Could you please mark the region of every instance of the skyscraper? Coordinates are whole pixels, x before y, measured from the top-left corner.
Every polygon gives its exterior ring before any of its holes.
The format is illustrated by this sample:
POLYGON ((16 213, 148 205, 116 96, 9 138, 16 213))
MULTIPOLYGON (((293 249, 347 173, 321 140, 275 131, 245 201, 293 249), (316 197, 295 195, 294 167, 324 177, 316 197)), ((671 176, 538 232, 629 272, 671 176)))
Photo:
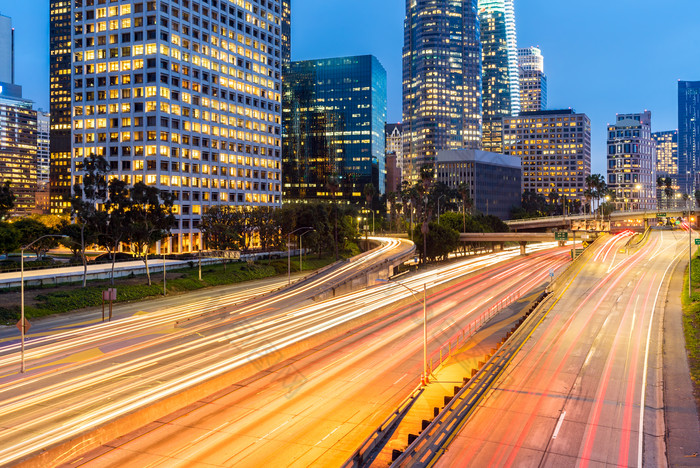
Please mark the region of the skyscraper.
POLYGON ((281 0, 281 8, 282 12, 281 19, 281 49, 282 63, 285 64, 291 62, 291 0, 281 0))
POLYGON ((520 79, 520 94, 521 98, 520 103, 522 112, 529 112, 546 110, 547 104, 547 78, 544 72, 544 60, 541 51, 538 47, 518 48, 518 60, 520 79))
POLYGON ((401 183, 403 171, 403 151, 404 145, 403 128, 401 123, 385 124, 386 147, 385 151, 387 158, 387 193, 401 189, 401 183), (393 174, 389 174, 390 158, 396 168, 393 174))
POLYGON ((68 129, 69 183, 79 181, 81 161, 92 154, 105 157, 113 175, 130 184, 142 182, 174 194, 177 223, 172 236, 158 247, 161 252, 187 252, 203 246, 198 228, 201 217, 210 207, 224 204, 242 209, 251 206, 278 206, 281 202, 281 22, 280 0, 254 3, 210 0, 183 0, 179 2, 75 2, 72 9, 66 0, 67 19, 55 0, 52 4, 52 78, 52 102, 66 106, 51 110, 52 126, 59 130, 68 129), (67 70, 67 88, 62 81, 67 70), (68 99, 62 100, 66 89, 68 99))
POLYGON ((678 81, 678 150, 679 184, 681 192, 692 195, 700 186, 697 181, 700 164, 700 81, 678 81))
POLYGON ((413 182, 419 180, 421 167, 426 163, 434 163, 437 151, 458 148, 480 148, 482 135, 482 118, 481 49, 479 23, 477 13, 477 0, 406 0, 406 15, 404 25, 403 70, 403 124, 405 136, 404 165, 405 170, 404 179, 413 182))
POLYGON ((32 109, 32 102, 22 98, 22 87, 8 83, 0 83, 0 184, 9 179, 11 188, 16 197, 13 214, 25 215, 30 214, 35 204, 36 177, 37 137, 37 112, 32 109))
POLYGON ((301 200, 313 198, 332 198, 327 186, 330 177, 337 178, 344 200, 362 201, 364 184, 372 183, 379 194, 385 193, 385 164, 386 72, 375 56, 367 55, 292 62, 285 72, 283 87, 284 115, 283 155, 284 165, 284 200, 301 200))
POLYGON ((11 18, 6 16, 0 15, 0 82, 10 83, 14 83, 14 31, 11 18))
POLYGON ((585 178, 591 174, 591 122, 586 114, 578 113, 570 109, 523 113, 519 116, 503 117, 503 128, 504 153, 522 157, 522 174, 523 190, 530 190, 547 197, 552 192, 570 199, 576 198, 585 202, 585 178))
POLYGON ((71 42, 72 26, 71 20, 72 8, 72 0, 50 0, 50 7, 50 133, 50 209, 52 214, 61 214, 70 209, 70 205, 66 198, 71 193, 71 123, 72 107, 71 80, 71 54, 72 46, 71 42))
POLYGON ((657 180, 660 178, 671 178, 670 186, 666 186, 668 181, 664 180, 662 185, 657 184, 657 200, 659 208, 670 208, 673 202, 679 188, 678 183, 678 130, 653 132, 652 137, 655 144, 657 180))
POLYGON ((608 185, 615 195, 614 202, 617 210, 655 209, 657 205, 656 188, 656 174, 655 143, 651 136, 651 111, 635 114, 617 114, 616 123, 608 126, 608 149, 607 153, 608 169, 608 185))
POLYGON ((513 0, 479 0, 478 4, 481 33, 481 40, 483 59, 483 113, 484 119, 496 118, 509 115, 517 115, 520 111, 520 94, 515 13, 514 9, 513 0))
POLYGON ((656 152, 656 168, 658 175, 670 176, 676 180, 678 176, 678 130, 653 132, 652 139, 654 140, 656 152))

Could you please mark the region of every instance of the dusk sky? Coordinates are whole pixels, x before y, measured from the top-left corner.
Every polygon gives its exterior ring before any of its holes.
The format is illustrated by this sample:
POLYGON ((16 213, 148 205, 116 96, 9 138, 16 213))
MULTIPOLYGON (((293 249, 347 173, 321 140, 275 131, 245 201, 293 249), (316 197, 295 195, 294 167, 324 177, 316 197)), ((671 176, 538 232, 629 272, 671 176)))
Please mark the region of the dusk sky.
MULTIPOLYGON (((589 115, 593 124, 592 147, 594 172, 605 173, 605 125, 614 120, 616 113, 652 111, 652 130, 657 131, 677 128, 677 80, 700 80, 700 54, 697 30, 700 19, 700 2, 696 0, 592 0, 581 2, 554 0, 516 0, 518 47, 540 45, 545 59, 545 70, 548 77, 548 105, 550 109, 571 107, 589 115)), ((404 0, 292 0, 293 20, 293 60, 349 55, 374 54, 388 71, 388 121, 401 121, 401 54, 403 39, 404 0)), ((24 87, 24 96, 35 101, 37 106, 48 110, 48 0, 0 0, 0 14, 12 17, 16 33, 16 82, 24 87)))

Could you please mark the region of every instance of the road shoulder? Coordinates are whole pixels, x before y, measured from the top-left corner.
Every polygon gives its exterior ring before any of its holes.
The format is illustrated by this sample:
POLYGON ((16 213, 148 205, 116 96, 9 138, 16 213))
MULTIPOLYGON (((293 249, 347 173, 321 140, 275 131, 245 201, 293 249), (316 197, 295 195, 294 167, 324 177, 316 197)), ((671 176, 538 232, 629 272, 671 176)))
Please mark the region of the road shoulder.
POLYGON ((665 302, 664 321, 663 370, 664 380, 664 399, 667 455, 668 465, 673 467, 692 466, 700 466, 700 420, 691 382, 683 329, 683 317, 681 299, 681 291, 684 273, 687 268, 687 263, 680 262, 674 270, 665 302))

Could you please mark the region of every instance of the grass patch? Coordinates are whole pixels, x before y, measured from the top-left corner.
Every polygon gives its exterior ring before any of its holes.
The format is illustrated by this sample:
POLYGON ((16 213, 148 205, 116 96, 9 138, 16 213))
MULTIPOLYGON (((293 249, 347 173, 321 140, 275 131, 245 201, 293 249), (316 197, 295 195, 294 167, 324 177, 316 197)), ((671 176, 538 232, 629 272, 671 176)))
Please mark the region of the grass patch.
MULTIPOLYGON (((269 261, 265 260, 255 263, 237 262, 224 264, 210 264, 202 266, 202 281, 199 280, 199 271, 196 263, 191 267, 168 271, 167 292, 173 294, 187 292, 209 287, 225 285, 266 278, 287 274, 287 259, 269 261)), ((80 283, 55 287, 50 290, 40 288, 33 291, 25 290, 25 295, 32 298, 32 304, 25 305, 25 314, 28 319, 69 312, 84 308, 101 306, 102 291, 109 287, 108 281, 97 280, 89 282, 84 289, 80 283)), ((162 274, 155 272, 151 274, 152 285, 147 285, 145 275, 128 278, 115 278, 115 284, 117 291, 117 302, 130 302, 163 295, 162 274)), ((20 318, 19 294, 15 293, 17 299, 15 304, 7 304, 0 307, 0 324, 15 324, 20 318)), ((311 271, 333 263, 335 259, 331 257, 318 258, 314 257, 303 261, 304 271, 311 271)), ((299 257, 291 259, 291 272, 299 271, 299 257)))
POLYGON ((696 400, 700 398, 700 260, 697 250, 692 259, 692 264, 691 268, 693 291, 692 297, 689 297, 688 290, 688 275, 687 268, 684 276, 682 297, 683 313, 683 325, 691 376, 694 384, 696 400))

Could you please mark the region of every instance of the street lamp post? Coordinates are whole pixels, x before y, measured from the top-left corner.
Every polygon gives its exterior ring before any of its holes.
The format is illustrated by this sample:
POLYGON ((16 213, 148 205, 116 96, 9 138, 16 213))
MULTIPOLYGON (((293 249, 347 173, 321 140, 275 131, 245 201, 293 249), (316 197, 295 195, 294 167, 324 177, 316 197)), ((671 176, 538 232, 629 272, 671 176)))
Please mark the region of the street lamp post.
POLYGON ((415 301, 423 305, 423 356, 424 360, 423 373, 421 377, 421 384, 425 386, 429 383, 428 358, 427 347, 427 306, 426 295, 427 287, 426 283, 423 283, 423 301, 419 300, 415 293, 419 292, 401 282, 387 279, 376 279, 375 282, 389 282, 397 284, 403 287, 409 291, 413 297, 415 301))
POLYGON ((24 352, 24 346, 26 329, 24 292, 24 251, 28 249, 37 242, 43 239, 52 237, 61 238, 66 238, 69 236, 61 235, 45 235, 38 238, 29 244, 20 248, 21 256, 21 315, 20 322, 21 346, 21 355, 20 372, 25 373, 24 352))
POLYGON ((446 195, 444 194, 439 197, 438 196, 437 205, 437 223, 439 226, 440 222, 440 200, 446 195))
POLYGON ((314 231, 313 227, 312 229, 306 231, 299 235, 299 241, 300 251, 299 255, 300 257, 300 271, 303 271, 302 261, 303 261, 302 255, 303 255, 302 239, 304 235, 310 232, 314 231))
POLYGON ((296 229, 289 233, 287 237, 288 237, 287 247, 288 251, 288 284, 291 284, 291 258, 290 241, 291 235, 301 230, 305 230, 314 229, 311 227, 301 227, 296 229))

